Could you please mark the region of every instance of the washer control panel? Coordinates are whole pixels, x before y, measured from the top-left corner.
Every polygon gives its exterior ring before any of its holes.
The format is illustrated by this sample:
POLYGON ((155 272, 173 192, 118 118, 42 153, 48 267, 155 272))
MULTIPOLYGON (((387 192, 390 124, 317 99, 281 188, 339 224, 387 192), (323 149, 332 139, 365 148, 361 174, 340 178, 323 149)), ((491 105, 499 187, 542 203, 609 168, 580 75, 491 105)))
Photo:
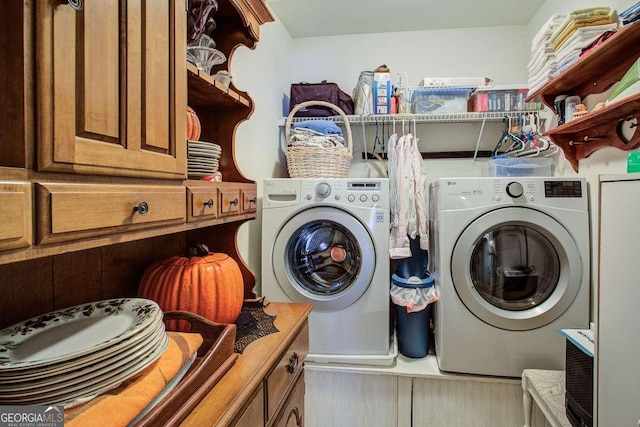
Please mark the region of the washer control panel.
POLYGON ((371 207, 388 207, 388 180, 384 179, 364 178, 356 179, 308 179, 302 180, 301 190, 302 200, 306 202, 315 203, 328 202, 339 203, 352 206, 371 207))

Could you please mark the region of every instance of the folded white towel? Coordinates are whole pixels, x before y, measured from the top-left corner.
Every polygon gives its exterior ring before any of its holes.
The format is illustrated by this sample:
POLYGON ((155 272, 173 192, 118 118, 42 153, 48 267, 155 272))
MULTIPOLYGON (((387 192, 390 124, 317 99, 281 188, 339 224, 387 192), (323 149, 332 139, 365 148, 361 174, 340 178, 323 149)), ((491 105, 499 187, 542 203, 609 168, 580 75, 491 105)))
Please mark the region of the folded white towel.
POLYGON ((567 15, 558 13, 552 15, 545 23, 534 37, 532 40, 532 52, 545 38, 548 39, 555 30, 565 19, 567 15))

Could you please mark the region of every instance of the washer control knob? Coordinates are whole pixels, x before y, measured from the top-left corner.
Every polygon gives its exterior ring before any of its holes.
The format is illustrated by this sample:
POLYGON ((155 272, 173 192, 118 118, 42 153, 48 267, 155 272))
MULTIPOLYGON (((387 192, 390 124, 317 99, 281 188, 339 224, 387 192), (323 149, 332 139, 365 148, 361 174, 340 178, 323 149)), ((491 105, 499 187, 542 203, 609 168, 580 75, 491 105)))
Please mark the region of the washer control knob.
POLYGON ((507 194, 511 197, 513 198, 517 198, 523 195, 524 190, 522 185, 520 183, 516 182, 512 182, 507 185, 506 190, 507 194))
POLYGON ((323 183, 319 183, 316 187, 316 195, 321 198, 325 198, 329 196, 331 192, 331 188, 329 184, 322 182, 323 183))
POLYGON ((372 197, 372 201, 374 202, 378 202, 380 198, 379 197, 378 195, 373 195, 372 197))
POLYGON ((366 202, 368 197, 366 196, 368 195, 361 195, 360 197, 360 201, 362 202, 366 202))
POLYGON ((350 202, 354 202, 355 200, 355 195, 351 194, 348 197, 348 201, 350 202))

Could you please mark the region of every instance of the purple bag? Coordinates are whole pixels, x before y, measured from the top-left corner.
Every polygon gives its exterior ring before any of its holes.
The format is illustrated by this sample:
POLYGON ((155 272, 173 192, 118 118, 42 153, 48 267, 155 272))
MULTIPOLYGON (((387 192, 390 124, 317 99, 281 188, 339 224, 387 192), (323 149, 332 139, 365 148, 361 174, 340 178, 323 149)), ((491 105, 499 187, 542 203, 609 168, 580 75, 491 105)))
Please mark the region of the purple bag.
MULTIPOLYGON (((352 97, 340 89, 338 85, 334 83, 330 83, 325 80, 320 83, 308 83, 304 82, 291 84, 290 93, 290 111, 298 104, 308 101, 324 101, 335 105, 342 109, 346 115, 352 115, 354 110, 354 103, 352 97)), ((338 115, 338 112, 329 107, 312 105, 299 109, 294 116, 299 117, 325 117, 338 115)))

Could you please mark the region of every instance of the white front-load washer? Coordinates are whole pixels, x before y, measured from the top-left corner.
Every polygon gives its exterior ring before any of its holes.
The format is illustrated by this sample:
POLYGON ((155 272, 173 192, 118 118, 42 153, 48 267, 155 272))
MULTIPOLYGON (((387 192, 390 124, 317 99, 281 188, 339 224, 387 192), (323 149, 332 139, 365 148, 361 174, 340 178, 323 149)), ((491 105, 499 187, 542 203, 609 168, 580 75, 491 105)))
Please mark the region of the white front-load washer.
POLYGON ((262 295, 272 301, 285 302, 304 302, 314 304, 309 319, 310 340, 307 360, 322 363, 328 362, 359 363, 381 365, 391 364, 397 352, 392 344, 390 331, 389 220, 389 179, 355 178, 337 179, 268 179, 264 181, 262 221, 262 295))
POLYGON ((431 269, 441 296, 434 308, 435 340, 438 365, 442 371, 500 376, 520 377, 524 368, 564 370, 565 342, 557 330, 565 328, 589 328, 590 261, 589 218, 586 180, 539 177, 497 177, 493 178, 441 178, 430 185, 430 247, 431 269))

